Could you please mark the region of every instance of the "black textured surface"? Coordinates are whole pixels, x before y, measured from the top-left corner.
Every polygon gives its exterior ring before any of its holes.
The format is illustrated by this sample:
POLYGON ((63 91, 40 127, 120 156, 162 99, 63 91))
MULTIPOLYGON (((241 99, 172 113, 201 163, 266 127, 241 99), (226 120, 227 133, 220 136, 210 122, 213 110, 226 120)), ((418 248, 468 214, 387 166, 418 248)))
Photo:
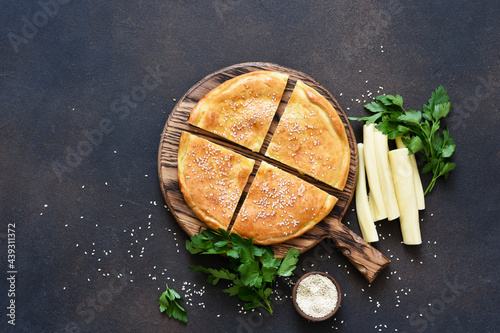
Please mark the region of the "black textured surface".
MULTIPOLYGON (((500 90, 500 5, 495 1, 387 1, 243 1, 239 0, 110 2, 57 0, 28 1, 5 0, 0 5, 0 188, 1 332, 301 332, 311 330, 357 332, 498 332, 500 326, 499 235, 499 166, 500 90), (438 85, 445 85, 455 107, 446 122, 458 147, 454 159, 458 166, 447 181, 440 180, 432 194, 427 197, 427 209, 421 214, 423 245, 416 247, 403 246, 397 222, 383 222, 379 228, 382 238, 375 246, 393 261, 371 287, 328 241, 302 256, 298 273, 312 269, 327 271, 335 277, 343 290, 342 307, 331 320, 309 324, 295 312, 291 300, 275 301, 275 317, 242 312, 237 299, 222 293, 223 287, 207 285, 202 274, 189 271, 188 265, 206 263, 221 264, 223 259, 188 255, 184 247, 186 237, 164 206, 157 177, 157 152, 161 130, 177 98, 204 76, 223 67, 249 61, 269 61, 307 73, 331 91, 350 116, 364 115, 363 101, 381 92, 401 94, 408 106, 419 109, 438 85), (159 314, 157 300, 166 283, 188 297, 189 324, 185 325, 159 314), (9 296, 7 235, 9 223, 15 223, 15 295, 9 296), (15 326, 7 324, 10 301, 15 299, 15 326)), ((350 208, 343 221, 359 234, 355 212, 350 208)), ((280 280, 277 289, 289 298, 292 290, 280 280)), ((361 137, 361 123, 352 123, 359 141, 361 137)))

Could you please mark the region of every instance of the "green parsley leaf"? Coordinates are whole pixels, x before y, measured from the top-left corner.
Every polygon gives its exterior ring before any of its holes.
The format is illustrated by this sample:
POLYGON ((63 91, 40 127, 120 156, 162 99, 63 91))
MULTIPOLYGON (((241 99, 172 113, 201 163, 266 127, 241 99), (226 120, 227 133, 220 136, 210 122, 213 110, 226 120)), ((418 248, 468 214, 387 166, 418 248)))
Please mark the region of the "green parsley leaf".
POLYGON ((226 252, 226 255, 229 257, 236 259, 240 258, 239 257, 238 251, 234 250, 230 250, 226 252))
POLYGON ((398 106, 402 108, 403 106, 403 98, 399 95, 394 96, 392 95, 387 95, 387 97, 391 100, 393 104, 398 106))
POLYGON ((442 168, 440 172, 440 175, 445 175, 445 176, 451 171, 455 169, 456 165, 455 163, 447 162, 442 168))
POLYGON ((386 106, 390 106, 394 105, 393 101, 394 97, 395 96, 389 95, 380 95, 375 98, 376 101, 380 102, 386 106))
POLYGON ((212 283, 210 284, 216 285, 219 281, 221 279, 230 280, 234 280, 236 276, 235 274, 230 272, 226 269, 223 268, 218 270, 216 269, 210 268, 206 268, 202 266, 189 266, 189 268, 193 271, 200 271, 209 275, 207 278, 207 282, 212 283))
POLYGON ((241 287, 241 285, 237 284, 235 284, 229 288, 224 289, 223 292, 227 293, 231 296, 235 296, 238 295, 239 291, 241 287))
POLYGON ((272 288, 266 288, 263 292, 265 298, 269 298, 272 293, 273 289, 272 291, 272 288))
POLYGON ((242 300, 247 302, 251 302, 255 300, 257 300, 255 290, 252 289, 248 287, 242 286, 240 286, 238 293, 238 297, 242 300))
POLYGON ((436 121, 447 116, 451 108, 451 106, 450 102, 446 102, 446 103, 436 105, 432 114, 432 115, 435 120, 436 121))
POLYGON ((176 302, 174 302, 175 306, 172 307, 172 309, 171 313, 173 318, 185 323, 187 323, 187 314, 185 309, 176 302))
POLYGON ((277 272, 278 276, 290 276, 295 268, 298 261, 298 256, 302 253, 298 250, 292 247, 288 251, 281 264, 277 272))
POLYGON ((403 122, 403 124, 411 126, 412 125, 419 125, 422 117, 422 115, 420 111, 419 111, 410 110, 398 116, 398 120, 402 122, 403 122))
POLYGON ((449 138, 448 143, 444 144, 442 150, 442 156, 445 158, 451 157, 451 156, 454 152, 456 146, 451 138, 450 140, 449 138))
POLYGON ((246 303, 244 303, 244 307, 247 311, 248 310, 262 306, 265 306, 257 299, 252 299, 246 303))
POLYGON ((277 271, 275 267, 262 267, 261 271, 262 279, 263 282, 273 282, 276 277, 277 273, 277 271))
POLYGON ((385 105, 382 103, 380 103, 375 101, 365 105, 365 108, 370 111, 373 112, 386 112, 388 111, 386 105, 385 105))
POLYGON ((393 122, 390 117, 386 116, 384 116, 381 122, 379 122, 376 126, 376 128, 385 134, 389 136, 391 136, 398 131, 397 127, 398 125, 393 122))
POLYGON ((372 116, 359 118, 353 117, 349 117, 350 120, 355 120, 364 121, 368 124, 374 123, 384 114, 382 113, 377 113, 373 115, 372 116))
POLYGON ((271 247, 265 247, 265 254, 264 252, 260 259, 263 267, 268 268, 274 268, 279 267, 280 263, 281 263, 281 259, 277 258, 274 257, 274 254, 271 247))
POLYGON ((222 248, 226 246, 229 242, 228 240, 222 240, 220 241, 219 241, 213 244, 214 247, 217 248, 222 248))
POLYGON ((424 146, 423 142, 419 136, 413 136, 410 140, 409 145, 407 145, 410 154, 413 154, 423 149, 424 147, 424 146))
POLYGON ((433 121, 432 110, 426 105, 424 105, 423 108, 423 118, 428 121, 433 121))
POLYGON ((252 240, 248 239, 245 239, 240 236, 236 234, 231 234, 230 238, 231 242, 231 248, 237 251, 239 257, 242 262, 249 262, 254 260, 254 255, 253 244, 252 240))
POLYGON ((430 158, 429 160, 428 158, 426 165, 423 167, 422 172, 425 173, 429 172, 435 169, 439 166, 440 160, 441 159, 435 158, 430 158))
POLYGON ((252 287, 252 286, 259 287, 262 285, 262 277, 260 274, 259 262, 255 261, 250 261, 239 265, 238 270, 241 275, 241 280, 244 285, 252 287))
POLYGON ((196 254, 208 250, 212 245, 212 241, 207 239, 203 239, 202 237, 196 237, 190 241, 186 241, 186 247, 188 251, 192 254, 196 254))
POLYGON ((165 312, 169 318, 173 318, 185 323, 187 323, 187 314, 184 308, 180 305, 178 301, 185 301, 175 290, 169 288, 167 283, 166 285, 166 290, 162 294, 159 299, 159 308, 160 312, 165 312))
MULTIPOLYGON (((444 88, 443 86, 439 86, 432 94, 431 97, 428 102, 428 108, 432 111, 434 111, 436 106, 440 104, 443 104, 449 102, 449 97, 447 96, 447 92, 444 88)), ((437 120, 439 119, 434 119, 437 120)))
POLYGON ((252 247, 253 249, 253 255, 256 257, 261 257, 266 251, 266 249, 261 247, 254 246, 252 247))

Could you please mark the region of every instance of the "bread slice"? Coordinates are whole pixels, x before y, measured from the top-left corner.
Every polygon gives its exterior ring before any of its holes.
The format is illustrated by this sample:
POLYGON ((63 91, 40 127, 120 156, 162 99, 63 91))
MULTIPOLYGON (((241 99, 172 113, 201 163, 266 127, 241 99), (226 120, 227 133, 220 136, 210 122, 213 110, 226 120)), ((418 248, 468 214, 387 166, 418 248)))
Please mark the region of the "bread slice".
POLYGON ((350 163, 350 149, 345 129, 341 120, 335 109, 328 100, 315 90, 299 80, 296 85, 267 150, 266 155, 299 171, 340 190, 344 188, 347 180, 350 163))
POLYGON ((180 189, 184 196, 185 200, 201 221, 205 222, 209 228, 216 230, 220 228, 227 229, 229 225, 244 188, 253 169, 255 161, 233 152, 223 147, 186 132, 182 132, 179 145, 178 158, 178 176, 180 189))
POLYGON ((198 102, 191 112, 188 123, 225 138, 255 152, 260 150, 282 97, 289 75, 270 71, 256 71, 238 76, 223 83, 211 91, 198 102))
POLYGON ((299 236, 309 230, 330 213, 338 199, 297 177, 267 163, 262 162, 241 208, 232 227, 231 232, 246 238, 253 238, 254 243, 264 245, 279 243, 299 236))

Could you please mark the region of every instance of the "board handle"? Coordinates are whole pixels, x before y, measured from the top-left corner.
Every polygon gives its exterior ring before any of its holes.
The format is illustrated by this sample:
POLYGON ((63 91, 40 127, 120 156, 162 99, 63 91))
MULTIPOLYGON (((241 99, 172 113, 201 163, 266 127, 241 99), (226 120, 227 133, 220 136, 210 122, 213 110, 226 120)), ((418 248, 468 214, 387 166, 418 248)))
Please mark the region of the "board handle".
POLYGON ((390 262, 390 260, 377 250, 348 228, 342 223, 330 223, 330 235, 343 255, 353 264, 370 283, 372 283, 378 275, 390 262))

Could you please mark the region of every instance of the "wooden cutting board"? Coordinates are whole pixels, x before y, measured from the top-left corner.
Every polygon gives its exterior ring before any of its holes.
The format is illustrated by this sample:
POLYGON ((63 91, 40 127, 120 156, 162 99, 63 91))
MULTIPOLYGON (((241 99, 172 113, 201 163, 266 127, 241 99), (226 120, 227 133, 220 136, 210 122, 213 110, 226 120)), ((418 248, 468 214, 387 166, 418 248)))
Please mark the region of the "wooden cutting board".
MULTIPOLYGON (((261 161, 265 161, 291 173, 311 183, 338 198, 338 202, 330 214, 325 219, 304 235, 284 243, 273 245, 273 249, 277 257, 283 257, 288 249, 292 246, 303 252, 309 250, 327 237, 332 238, 341 251, 370 282, 374 280, 382 269, 391 261, 340 222, 353 197, 356 182, 358 166, 358 154, 355 136, 345 113, 333 96, 322 86, 311 77, 298 71, 269 63, 244 63, 227 67, 209 75, 193 86, 177 103, 167 121, 162 134, 159 148, 158 161, 158 170, 161 188, 168 207, 176 220, 185 232, 190 236, 197 234, 206 229, 206 225, 200 221, 184 200, 178 184, 177 154, 180 137, 182 131, 190 132, 255 160, 256 164, 243 193, 245 197, 261 161), (298 78, 315 89, 331 102, 338 112, 344 124, 349 142, 351 157, 349 176, 344 191, 339 191, 308 176, 300 174, 291 168, 264 156, 265 152, 298 78), (290 76, 283 97, 260 152, 256 153, 188 124, 187 120, 191 111, 198 101, 210 91, 225 81, 242 74, 258 70, 271 70, 285 73, 290 76)), ((237 213, 242 203, 241 199, 236 211, 237 213)))

